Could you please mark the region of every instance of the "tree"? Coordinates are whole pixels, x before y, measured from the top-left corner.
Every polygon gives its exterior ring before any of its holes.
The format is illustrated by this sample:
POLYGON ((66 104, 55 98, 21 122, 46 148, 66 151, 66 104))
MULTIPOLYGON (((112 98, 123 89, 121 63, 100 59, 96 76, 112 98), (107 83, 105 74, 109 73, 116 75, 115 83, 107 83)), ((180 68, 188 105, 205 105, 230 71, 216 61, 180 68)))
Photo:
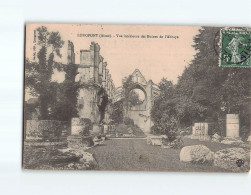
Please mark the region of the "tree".
MULTIPOLYGON (((56 64, 54 60, 55 54, 59 57, 61 57, 60 50, 65 42, 61 38, 60 34, 57 32, 48 32, 46 27, 42 26, 42 27, 37 28, 38 36, 38 45, 41 47, 37 55, 38 59, 38 63, 34 62, 30 62, 29 60, 26 60, 25 69, 25 82, 26 86, 31 92, 31 94, 38 97, 39 106, 40 110, 40 119, 44 120, 50 117, 51 104, 55 99, 55 83, 51 82, 51 77, 53 73, 53 69, 55 64, 56 64), (50 49, 50 53, 47 59, 47 56, 48 49, 50 49)), ((58 68, 58 63, 57 66, 58 68)))
POLYGON ((124 77, 122 80, 122 99, 116 102, 111 104, 112 112, 110 116, 111 119, 116 123, 122 123, 126 115, 127 117, 127 112, 129 109, 129 107, 141 104, 142 102, 140 99, 138 94, 134 91, 132 90, 136 87, 134 82, 132 80, 132 75, 127 76, 129 77, 124 77))
POLYGON ((250 126, 249 121, 248 102, 247 98, 251 87, 251 70, 242 68, 223 68, 218 66, 219 46, 214 43, 219 43, 219 36, 216 35, 219 33, 220 28, 216 27, 204 27, 199 30, 199 34, 194 37, 194 44, 193 46, 197 52, 194 58, 191 62, 185 69, 182 75, 179 77, 176 85, 169 89, 165 83, 169 83, 167 81, 159 83, 161 94, 154 104, 151 116, 156 127, 161 128, 162 133, 167 128, 162 125, 166 123, 172 124, 175 120, 178 127, 185 127, 190 126, 197 121, 214 121, 222 131, 223 127, 222 123, 228 113, 240 114, 240 126, 250 126))
POLYGON ((128 111, 129 107, 138 105, 142 103, 142 101, 140 99, 139 94, 136 93, 133 89, 137 88, 136 84, 132 81, 132 75, 128 75, 130 76, 126 77, 122 80, 123 86, 124 105, 128 111))
POLYGON ((123 100, 120 100, 111 104, 112 112, 111 111, 110 117, 114 122, 115 123, 123 123, 124 114, 123 113, 123 100))
POLYGON ((154 124, 152 130, 154 134, 166 134, 171 142, 175 139, 175 134, 178 124, 176 107, 175 92, 175 87, 172 82, 167 80, 168 79, 163 78, 159 84, 159 87, 161 92, 154 102, 154 104, 151 111, 151 119, 153 120, 154 124))

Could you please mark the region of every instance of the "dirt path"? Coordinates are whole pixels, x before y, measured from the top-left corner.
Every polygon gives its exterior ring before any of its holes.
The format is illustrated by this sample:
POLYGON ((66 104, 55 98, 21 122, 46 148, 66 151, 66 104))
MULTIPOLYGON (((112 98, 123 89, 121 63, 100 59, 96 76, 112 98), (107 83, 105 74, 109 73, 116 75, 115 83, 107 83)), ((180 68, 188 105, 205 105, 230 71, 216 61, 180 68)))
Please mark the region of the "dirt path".
POLYGON ((192 172, 196 171, 205 172, 214 172, 225 171, 221 169, 210 165, 195 165, 193 164, 180 162, 179 157, 180 150, 174 149, 165 149, 158 146, 152 146, 147 144, 145 139, 113 139, 107 140, 104 144, 87 150, 94 155, 99 165, 99 170, 126 170, 133 171, 137 170, 142 171, 181 171, 192 172))

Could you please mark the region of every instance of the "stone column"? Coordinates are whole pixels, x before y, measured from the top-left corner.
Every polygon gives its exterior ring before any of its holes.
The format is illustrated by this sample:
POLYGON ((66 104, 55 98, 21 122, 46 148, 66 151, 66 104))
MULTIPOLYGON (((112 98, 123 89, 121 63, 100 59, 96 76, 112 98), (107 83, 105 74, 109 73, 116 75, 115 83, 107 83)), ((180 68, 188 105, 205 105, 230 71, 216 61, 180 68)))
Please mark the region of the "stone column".
POLYGON ((226 117, 226 136, 229 137, 234 137, 239 138, 239 115, 237 114, 227 114, 226 117))
POLYGON ((69 40, 68 39, 68 44, 67 59, 67 64, 75 64, 75 58, 74 47, 73 43, 69 40))
POLYGON ((89 135, 90 125, 89 123, 91 123, 90 119, 84 118, 72 118, 71 123, 71 135, 89 135))
POLYGON ((108 74, 108 78, 107 91, 107 92, 110 99, 110 97, 111 93, 110 95, 111 83, 111 74, 108 74))
POLYGON ((108 81, 109 69, 106 69, 106 74, 105 87, 106 92, 108 88, 108 81))
POLYGON ((72 118, 71 123, 71 136, 70 134, 67 138, 67 143, 69 148, 74 148, 89 147, 93 145, 94 145, 94 143, 92 137, 93 136, 89 136, 89 131, 91 128, 91 123, 90 119, 84 118, 72 118))
POLYGON ((99 69, 99 84, 103 85, 102 84, 103 78, 103 58, 104 57, 100 56, 99 69))
POLYGON ((96 43, 95 42, 94 49, 94 80, 97 85, 99 82, 99 63, 100 55, 99 57, 100 46, 96 43))
POLYGON ((105 90, 106 78, 106 72, 107 62, 104 62, 103 65, 103 71, 102 84, 102 85, 105 90))

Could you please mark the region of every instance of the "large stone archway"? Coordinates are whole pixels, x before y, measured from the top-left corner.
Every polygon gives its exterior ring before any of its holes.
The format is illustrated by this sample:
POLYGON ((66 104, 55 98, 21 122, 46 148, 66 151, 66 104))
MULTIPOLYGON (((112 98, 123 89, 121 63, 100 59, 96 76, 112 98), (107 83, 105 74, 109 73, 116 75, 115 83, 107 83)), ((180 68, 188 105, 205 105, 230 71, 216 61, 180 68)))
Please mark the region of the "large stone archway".
POLYGON ((152 107, 154 103, 154 99, 158 96, 160 91, 159 90, 158 86, 151 81, 153 80, 146 81, 145 77, 142 74, 137 68, 132 74, 132 80, 134 84, 132 88, 129 90, 138 89, 142 90, 145 94, 145 98, 142 104, 134 106, 127 108, 126 113, 125 111, 126 116, 134 120, 134 123, 140 127, 146 134, 151 132, 150 131, 150 130, 153 125, 153 123, 150 118, 150 114, 152 107))

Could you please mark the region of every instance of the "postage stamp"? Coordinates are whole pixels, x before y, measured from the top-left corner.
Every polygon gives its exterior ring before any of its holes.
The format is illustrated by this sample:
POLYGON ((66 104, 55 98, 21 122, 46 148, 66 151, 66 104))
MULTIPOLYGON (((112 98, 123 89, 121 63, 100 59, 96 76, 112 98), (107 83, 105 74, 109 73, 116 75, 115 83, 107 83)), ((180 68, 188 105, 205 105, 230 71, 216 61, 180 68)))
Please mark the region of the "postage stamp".
POLYGON ((251 56, 251 31, 249 30, 242 30, 222 29, 220 33, 220 39, 221 43, 219 59, 219 66, 224 67, 251 67, 250 54, 251 56))

